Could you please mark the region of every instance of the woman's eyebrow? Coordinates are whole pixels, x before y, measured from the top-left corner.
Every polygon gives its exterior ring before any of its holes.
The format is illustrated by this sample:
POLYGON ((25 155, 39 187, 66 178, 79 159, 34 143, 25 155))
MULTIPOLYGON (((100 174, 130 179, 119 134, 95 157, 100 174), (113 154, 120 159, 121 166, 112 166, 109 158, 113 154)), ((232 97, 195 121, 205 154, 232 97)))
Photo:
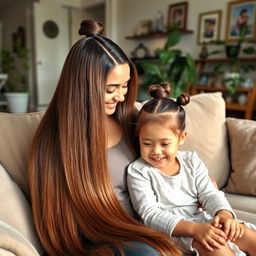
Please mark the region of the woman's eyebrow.
MULTIPOLYGON (((121 85, 119 84, 108 84, 105 86, 115 86, 116 87, 121 85)), ((130 80, 130 78, 124 83, 124 84, 129 82, 130 80)))

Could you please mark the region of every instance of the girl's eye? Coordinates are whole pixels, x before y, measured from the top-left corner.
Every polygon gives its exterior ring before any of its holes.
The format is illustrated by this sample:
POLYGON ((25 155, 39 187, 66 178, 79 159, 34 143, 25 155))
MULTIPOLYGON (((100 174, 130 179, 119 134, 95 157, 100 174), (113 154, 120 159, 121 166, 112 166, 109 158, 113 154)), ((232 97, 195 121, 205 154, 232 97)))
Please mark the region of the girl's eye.
POLYGON ((143 145, 148 146, 152 145, 149 143, 143 143, 143 145))
POLYGON ((163 143, 162 146, 169 146, 171 144, 169 143, 163 143))
POLYGON ((128 84, 126 84, 121 87, 123 88, 128 88, 128 84))

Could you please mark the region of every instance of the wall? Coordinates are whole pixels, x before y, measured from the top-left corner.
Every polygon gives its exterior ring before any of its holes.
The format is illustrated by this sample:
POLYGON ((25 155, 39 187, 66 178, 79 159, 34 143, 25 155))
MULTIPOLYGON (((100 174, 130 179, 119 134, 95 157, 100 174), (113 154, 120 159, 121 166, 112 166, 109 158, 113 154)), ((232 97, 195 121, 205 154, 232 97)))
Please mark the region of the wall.
MULTIPOLYGON (((154 48, 160 47, 165 43, 166 38, 154 40, 147 40, 137 41, 124 39, 126 36, 133 35, 136 27, 140 20, 149 19, 155 20, 158 9, 162 11, 165 17, 165 25, 168 11, 168 6, 181 1, 175 0, 162 0, 158 1, 154 0, 119 0, 117 18, 118 22, 117 31, 117 42, 129 56, 132 50, 141 42, 147 46, 153 53, 154 48)), ((181 48, 185 51, 190 53, 195 58, 197 58, 202 46, 197 45, 197 30, 199 13, 217 10, 222 10, 221 39, 224 39, 226 24, 227 3, 231 0, 216 0, 212 1, 200 0, 188 0, 189 4, 187 22, 187 29, 194 30, 194 34, 183 35, 181 42, 177 47, 181 48)))

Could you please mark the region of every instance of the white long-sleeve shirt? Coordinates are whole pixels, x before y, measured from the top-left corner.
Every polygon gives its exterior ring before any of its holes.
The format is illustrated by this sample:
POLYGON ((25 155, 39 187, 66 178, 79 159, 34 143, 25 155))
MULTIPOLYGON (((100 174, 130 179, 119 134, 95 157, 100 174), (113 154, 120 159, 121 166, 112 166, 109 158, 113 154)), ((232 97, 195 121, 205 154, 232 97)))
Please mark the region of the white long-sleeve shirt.
POLYGON ((235 215, 223 192, 216 189, 209 177, 207 168, 195 152, 187 151, 179 151, 177 155, 180 165, 180 170, 178 174, 174 176, 168 176, 152 166, 141 158, 138 159, 129 166, 127 179, 129 192, 133 206, 145 225, 158 229, 170 235, 171 235, 176 225, 180 220, 184 219, 188 221, 201 222, 209 222, 218 211, 224 209, 231 211, 235 217, 235 215), (198 208, 198 201, 201 203, 206 212, 198 208))

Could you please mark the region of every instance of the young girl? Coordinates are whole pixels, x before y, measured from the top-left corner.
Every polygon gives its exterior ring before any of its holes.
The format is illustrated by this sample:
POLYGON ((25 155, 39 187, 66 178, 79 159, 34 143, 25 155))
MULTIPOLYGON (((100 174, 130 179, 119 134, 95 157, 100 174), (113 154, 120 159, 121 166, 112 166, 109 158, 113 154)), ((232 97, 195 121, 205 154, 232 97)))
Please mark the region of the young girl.
POLYGON ((137 125, 137 134, 139 138, 141 157, 131 164, 128 169, 128 188, 134 208, 143 221, 145 225, 158 229, 177 238, 187 249, 200 255, 214 256, 245 255, 242 251, 248 253, 252 256, 256 256, 256 232, 236 220, 236 216, 223 193, 217 189, 209 178, 207 168, 195 152, 185 151, 178 151, 179 145, 183 144, 186 136, 185 125, 185 112, 181 105, 186 105, 190 100, 189 95, 183 94, 175 101, 169 98, 170 88, 168 84, 152 85, 149 92, 153 98, 143 106, 138 116, 137 125), (198 200, 202 205, 205 211, 198 208, 198 200))

